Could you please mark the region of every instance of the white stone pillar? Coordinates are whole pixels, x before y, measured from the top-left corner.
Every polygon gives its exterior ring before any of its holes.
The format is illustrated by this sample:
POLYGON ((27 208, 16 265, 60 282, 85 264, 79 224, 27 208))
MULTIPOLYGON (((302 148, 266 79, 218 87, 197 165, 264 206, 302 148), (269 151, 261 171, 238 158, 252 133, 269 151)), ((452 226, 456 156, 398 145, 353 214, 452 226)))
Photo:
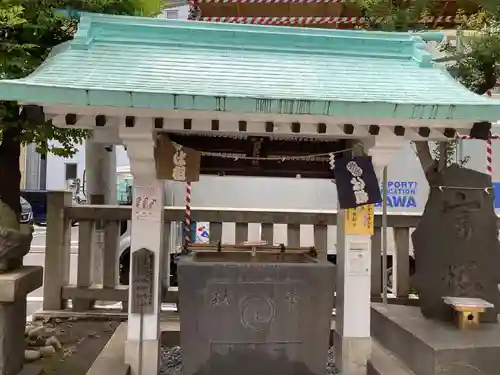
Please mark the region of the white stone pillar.
POLYGON ((129 293, 128 335, 125 350, 125 362, 131 366, 131 375, 138 375, 140 365, 142 365, 142 375, 157 375, 159 370, 160 326, 161 292, 163 256, 164 206, 165 191, 164 182, 156 179, 154 155, 154 142, 152 119, 138 119, 134 127, 120 129, 120 136, 127 149, 133 177, 133 201, 131 251, 131 269, 129 293), (134 271, 134 253, 143 248, 152 251, 154 255, 153 296, 152 300, 153 310, 143 314, 141 323, 141 315, 134 312, 133 303, 135 298, 133 294, 135 284, 137 280, 132 276, 134 271), (149 203, 149 208, 144 208, 141 203, 137 208, 137 202, 142 203, 146 198, 149 203), (143 342, 141 343, 141 333, 143 342))
MULTIPOLYGON (((335 356, 337 365, 343 375, 366 375, 366 364, 371 355, 370 321, 371 309, 371 235, 345 235, 345 220, 346 210, 339 210, 337 218, 337 274, 336 297, 336 325, 334 334, 335 356)), ((368 152, 372 159, 377 176, 381 176, 382 171, 394 154, 404 146, 405 140, 395 139, 388 133, 386 136, 380 135, 364 142, 368 152)))
MULTIPOLYGON (((116 160, 116 147, 96 142, 89 138, 85 143, 85 185, 87 200, 89 204, 108 204, 113 205, 117 203, 116 160)), ((92 244, 91 265, 91 282, 95 284, 102 284, 103 280, 104 235, 104 228, 100 227, 96 227, 92 244)))
POLYGON ((116 204, 117 197, 116 176, 116 151, 115 146, 96 142, 89 138, 85 143, 86 192, 89 203, 102 204, 116 204))
POLYGON ((343 375, 366 375, 366 365, 371 353, 370 326, 371 284, 371 237, 367 235, 345 235, 345 220, 346 210, 339 210, 337 217, 337 274, 336 297, 336 322, 334 340, 336 364, 343 375))

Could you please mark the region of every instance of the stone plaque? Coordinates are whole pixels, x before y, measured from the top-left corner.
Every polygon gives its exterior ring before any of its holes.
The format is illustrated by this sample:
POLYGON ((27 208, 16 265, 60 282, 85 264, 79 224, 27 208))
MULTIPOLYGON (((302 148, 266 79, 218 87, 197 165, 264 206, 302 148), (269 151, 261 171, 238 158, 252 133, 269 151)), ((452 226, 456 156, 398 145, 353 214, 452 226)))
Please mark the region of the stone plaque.
POLYGON ((132 253, 132 271, 131 286, 132 290, 131 313, 139 313, 150 314, 154 312, 154 302, 153 298, 154 292, 154 263, 155 261, 154 252, 145 248, 142 248, 132 253))

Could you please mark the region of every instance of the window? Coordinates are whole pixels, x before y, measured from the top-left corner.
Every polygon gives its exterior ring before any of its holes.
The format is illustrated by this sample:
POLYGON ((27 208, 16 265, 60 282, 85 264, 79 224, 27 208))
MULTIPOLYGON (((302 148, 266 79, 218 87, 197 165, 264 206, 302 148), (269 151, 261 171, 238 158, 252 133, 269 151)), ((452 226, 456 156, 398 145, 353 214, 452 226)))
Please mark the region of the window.
POLYGON ((166 19, 178 19, 179 17, 179 10, 164 10, 164 14, 166 19))
POLYGON ((65 166, 65 181, 77 179, 77 168, 79 166, 75 163, 66 163, 65 166))

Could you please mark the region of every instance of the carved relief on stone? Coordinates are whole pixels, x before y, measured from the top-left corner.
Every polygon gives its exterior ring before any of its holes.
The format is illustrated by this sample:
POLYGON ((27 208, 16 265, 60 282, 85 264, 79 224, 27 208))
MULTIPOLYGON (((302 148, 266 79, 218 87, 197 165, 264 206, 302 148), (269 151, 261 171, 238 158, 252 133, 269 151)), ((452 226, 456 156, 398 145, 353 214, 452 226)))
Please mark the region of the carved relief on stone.
POLYGON ((210 301, 211 305, 215 307, 222 306, 229 306, 230 304, 230 293, 226 290, 228 289, 224 289, 216 288, 218 289, 214 292, 210 301))
POLYGON ((476 274, 480 268, 477 263, 473 261, 466 264, 453 264, 448 266, 448 272, 444 275, 442 279, 447 285, 447 287, 453 296, 460 297, 467 297, 476 295, 484 290, 483 284, 478 279, 476 274))
POLYGON ((12 210, 0 200, 0 274, 17 268, 22 265, 22 258, 29 252, 33 235, 33 227, 19 224, 12 210))
POLYGON ((274 301, 268 297, 243 297, 240 302, 241 323, 247 328, 256 331, 265 330, 273 321, 276 315, 276 309, 274 301))

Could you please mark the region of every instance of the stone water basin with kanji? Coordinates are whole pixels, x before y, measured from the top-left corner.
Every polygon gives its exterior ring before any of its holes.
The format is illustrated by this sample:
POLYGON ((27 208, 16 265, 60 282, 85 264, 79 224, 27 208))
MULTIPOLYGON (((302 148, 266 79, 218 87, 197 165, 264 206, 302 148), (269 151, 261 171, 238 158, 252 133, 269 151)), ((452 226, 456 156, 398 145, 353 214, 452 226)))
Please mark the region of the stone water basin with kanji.
POLYGON ((313 258, 304 253, 240 252, 231 251, 211 252, 198 251, 184 257, 179 262, 179 304, 181 327, 181 345, 183 352, 183 375, 228 375, 236 373, 240 375, 254 375, 258 373, 272 373, 276 375, 324 375, 328 355, 331 318, 335 285, 335 266, 329 262, 313 258))

